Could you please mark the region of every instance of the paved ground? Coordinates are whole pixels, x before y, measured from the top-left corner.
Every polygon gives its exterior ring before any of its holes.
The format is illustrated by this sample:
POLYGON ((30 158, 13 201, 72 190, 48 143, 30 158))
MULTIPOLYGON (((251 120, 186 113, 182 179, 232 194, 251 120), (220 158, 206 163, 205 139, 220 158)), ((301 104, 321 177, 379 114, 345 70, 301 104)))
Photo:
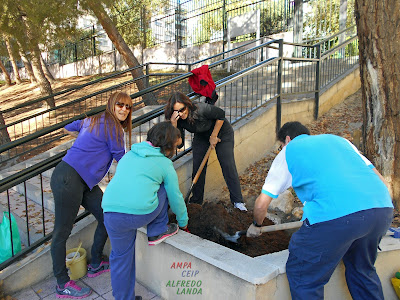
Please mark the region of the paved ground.
MULTIPOLYGON (((86 276, 77 281, 78 285, 83 286, 87 286, 92 287, 93 291, 91 295, 84 299, 100 299, 113 300, 111 282, 110 277, 110 273, 104 273, 94 278, 89 278, 86 276)), ((52 276, 42 282, 28 288, 17 293, 11 296, 15 299, 20 300, 54 299, 56 299, 55 289, 56 279, 52 276)), ((143 296, 143 300, 160 300, 163 299, 148 290, 142 285, 138 283, 136 283, 135 291, 137 295, 143 296)))

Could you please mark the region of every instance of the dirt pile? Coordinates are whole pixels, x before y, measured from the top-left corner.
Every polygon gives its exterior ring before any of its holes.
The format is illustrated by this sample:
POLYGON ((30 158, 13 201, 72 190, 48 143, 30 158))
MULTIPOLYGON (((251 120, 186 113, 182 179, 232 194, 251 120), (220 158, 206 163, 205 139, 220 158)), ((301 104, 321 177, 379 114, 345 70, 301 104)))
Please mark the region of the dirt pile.
MULTIPOLYGON (((265 233, 261 236, 257 238, 248 238, 243 236, 238 239, 238 244, 233 243, 225 240, 217 229, 230 235, 234 235, 237 231, 246 230, 253 221, 253 211, 243 212, 237 209, 234 209, 232 205, 222 202, 215 203, 209 202, 205 202, 202 206, 197 204, 188 204, 189 221, 188 228, 191 233, 200 237, 217 243, 252 257, 280 251, 288 248, 289 241, 290 237, 288 233, 284 231, 278 231, 270 233, 265 233)), ((272 221, 266 219, 263 224, 264 226, 273 225, 272 221)))

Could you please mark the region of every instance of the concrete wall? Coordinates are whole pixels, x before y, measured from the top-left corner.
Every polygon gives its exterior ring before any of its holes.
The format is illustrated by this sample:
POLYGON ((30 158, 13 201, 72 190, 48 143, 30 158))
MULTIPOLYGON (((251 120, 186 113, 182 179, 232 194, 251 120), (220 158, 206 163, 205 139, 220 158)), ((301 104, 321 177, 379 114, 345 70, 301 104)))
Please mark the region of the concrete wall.
POLYGON ((320 101, 319 110, 320 115, 325 114, 332 107, 340 103, 349 96, 361 88, 361 85, 359 69, 358 66, 353 72, 349 74, 343 79, 339 81, 334 83, 333 85, 329 85, 327 89, 324 91, 320 97, 320 101))

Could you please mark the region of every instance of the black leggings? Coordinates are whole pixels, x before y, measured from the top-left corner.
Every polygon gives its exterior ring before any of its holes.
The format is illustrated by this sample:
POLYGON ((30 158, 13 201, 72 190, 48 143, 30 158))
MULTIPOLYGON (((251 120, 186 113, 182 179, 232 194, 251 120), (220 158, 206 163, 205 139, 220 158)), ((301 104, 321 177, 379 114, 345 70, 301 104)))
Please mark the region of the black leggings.
POLYGON ((51 186, 54 197, 55 207, 55 221, 52 239, 51 250, 53 265, 53 271, 59 285, 63 285, 70 280, 68 274, 65 263, 66 255, 66 242, 72 230, 74 222, 79 210, 80 205, 94 215, 98 222, 91 251, 91 264, 96 265, 100 263, 102 259, 102 252, 108 236, 103 221, 103 212, 101 204, 103 194, 100 188, 96 186, 91 190, 77 172, 69 165, 62 160, 56 167, 51 178, 51 186))
MULTIPOLYGON (((236 167, 234 156, 234 142, 233 131, 221 136, 221 142, 217 143, 215 150, 221 167, 224 178, 230 193, 230 200, 232 204, 243 201, 238 173, 236 167)), ((192 146, 193 150, 193 170, 192 179, 193 179, 210 145, 209 141, 209 137, 199 134, 195 134, 194 137, 192 146)), ((205 181, 207 165, 206 164, 197 182, 194 186, 192 192, 192 196, 190 200, 191 203, 195 203, 202 204, 203 202, 205 181)))

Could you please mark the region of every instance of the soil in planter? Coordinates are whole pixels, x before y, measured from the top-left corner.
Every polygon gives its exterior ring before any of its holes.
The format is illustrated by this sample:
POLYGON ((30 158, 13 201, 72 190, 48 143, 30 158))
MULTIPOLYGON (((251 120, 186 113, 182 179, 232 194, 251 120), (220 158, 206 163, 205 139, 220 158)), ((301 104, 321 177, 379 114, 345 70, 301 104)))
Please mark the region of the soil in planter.
MULTIPOLYGON (((216 228, 230 235, 234 235, 237 231, 246 230, 253 221, 253 211, 244 212, 233 208, 233 206, 224 202, 212 203, 214 202, 205 202, 202 206, 197 204, 189 204, 188 207, 189 222, 188 227, 190 233, 219 244, 252 257, 260 256, 265 254, 277 252, 288 248, 290 237, 287 231, 278 231, 267 233, 263 233, 260 237, 254 238, 248 238, 245 236, 240 237, 237 244, 225 240, 215 228, 216 228)), ((275 225, 271 220, 265 219, 262 226, 275 225)), ((171 216, 171 222, 176 222, 171 216)))

